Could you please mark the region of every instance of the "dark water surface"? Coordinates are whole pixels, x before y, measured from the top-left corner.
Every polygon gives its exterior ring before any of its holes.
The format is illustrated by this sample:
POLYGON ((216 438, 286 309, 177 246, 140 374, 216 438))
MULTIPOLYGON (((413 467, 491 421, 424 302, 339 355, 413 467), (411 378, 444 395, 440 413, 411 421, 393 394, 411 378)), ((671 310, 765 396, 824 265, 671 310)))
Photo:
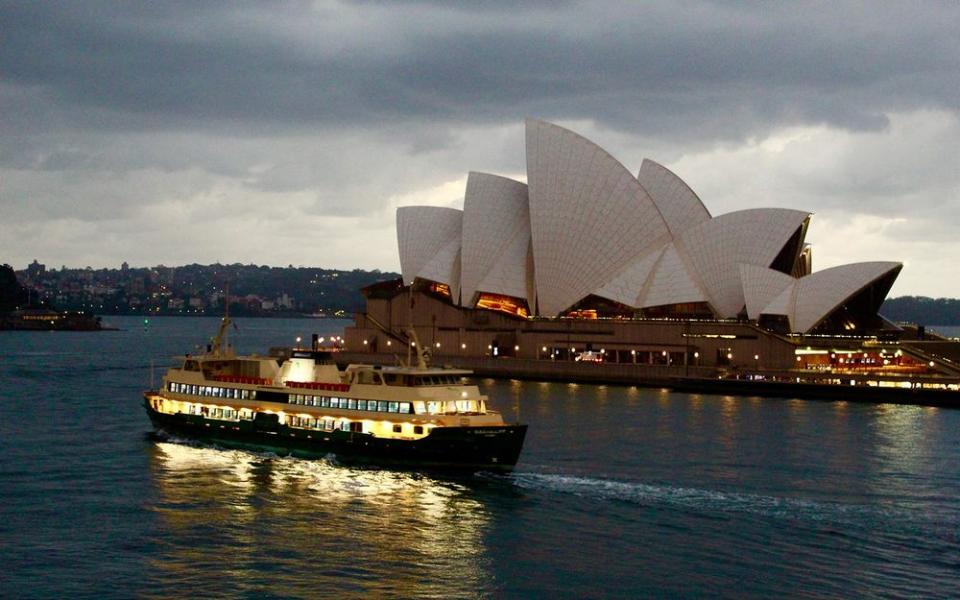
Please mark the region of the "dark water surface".
MULTIPOLYGON (((960 411, 919 407, 678 394, 626 387, 482 380, 491 404, 511 414, 517 401, 530 430, 518 470, 510 476, 478 475, 456 478, 339 466, 333 461, 310 461, 151 440, 139 393, 150 384, 150 360, 156 358, 158 379, 169 357, 192 349, 215 329, 215 319, 154 318, 146 328, 140 319, 107 318, 125 331, 94 333, 0 332, 0 597, 504 597, 648 597, 652 596, 807 597, 957 597, 960 585, 960 411)), ((239 320, 237 348, 248 353, 291 343, 297 335, 340 333, 345 322, 310 320, 239 320)))

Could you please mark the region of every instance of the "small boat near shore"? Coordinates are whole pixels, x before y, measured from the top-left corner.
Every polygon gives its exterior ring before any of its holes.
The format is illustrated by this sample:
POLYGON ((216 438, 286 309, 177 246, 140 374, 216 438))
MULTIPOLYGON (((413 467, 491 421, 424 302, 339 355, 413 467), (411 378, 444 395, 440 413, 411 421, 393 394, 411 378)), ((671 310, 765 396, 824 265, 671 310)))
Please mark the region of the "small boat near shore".
POLYGON ((414 341, 418 363, 386 367, 352 363, 341 371, 334 361, 336 349, 295 348, 276 356, 237 356, 225 340, 231 321, 227 315, 206 353, 199 356, 184 355, 164 376, 160 388, 144 392, 144 407, 157 432, 205 441, 228 447, 262 450, 308 458, 322 458, 332 454, 340 461, 434 469, 511 470, 519 458, 527 425, 505 423, 500 413, 487 408, 487 397, 464 379, 472 373, 467 370, 428 366, 427 353, 414 341))

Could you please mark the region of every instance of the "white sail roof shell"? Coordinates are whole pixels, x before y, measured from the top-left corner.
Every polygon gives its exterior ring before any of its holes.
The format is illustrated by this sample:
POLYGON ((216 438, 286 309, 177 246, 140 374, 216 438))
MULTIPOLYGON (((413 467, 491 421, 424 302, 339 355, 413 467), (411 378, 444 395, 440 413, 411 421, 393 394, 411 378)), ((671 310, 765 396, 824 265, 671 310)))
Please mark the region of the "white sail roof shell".
POLYGON ((402 278, 405 285, 410 285, 418 277, 450 285, 452 292, 459 292, 460 261, 459 257, 462 235, 463 212, 458 209, 429 206, 411 206, 397 208, 397 228, 402 278))
POLYGON ((735 317, 745 305, 739 265, 746 264, 769 267, 790 238, 809 216, 808 212, 776 208, 761 208, 737 211, 715 217, 685 231, 680 238, 681 250, 686 252, 695 268, 701 285, 705 289, 710 303, 719 316, 727 318, 735 317))
POLYGON ((554 316, 611 281, 636 259, 669 241, 669 231, 654 202, 636 179, 623 165, 594 143, 564 128, 538 120, 528 119, 526 123, 526 149, 531 228, 537 298, 541 315, 554 316))
MULTIPOLYGON (((752 319, 757 319, 765 308, 770 305, 772 301, 793 285, 797 280, 791 276, 769 268, 747 264, 739 264, 740 275, 748 317, 752 319)), ((766 314, 789 314, 789 308, 784 308, 787 312, 766 314)))
POLYGON ((687 229, 711 219, 711 215, 695 192, 681 179, 667 168, 649 159, 644 159, 637 177, 640 184, 648 192, 668 226, 672 235, 677 236, 687 229))
POLYGON ((528 268, 528 257, 531 235, 528 197, 526 184, 492 174, 469 172, 464 202, 461 265, 462 296, 464 304, 471 303, 476 292, 487 292, 527 299, 529 305, 534 304, 527 296, 532 283, 532 273, 528 268))
POLYGON ((706 297, 687 268, 677 250, 675 244, 669 244, 657 264, 652 278, 640 305, 643 308, 675 304, 707 301, 706 297))
POLYGON ((403 281, 409 285, 418 277, 450 285, 454 301, 470 304, 478 291, 523 298, 543 316, 555 316, 592 293, 635 308, 641 308, 707 301, 718 317, 735 317, 744 306, 751 320, 763 314, 787 316, 793 331, 808 332, 855 294, 901 266, 897 263, 881 262, 847 265, 797 278, 769 268, 799 230, 804 231, 810 213, 787 209, 749 209, 712 218, 696 194, 676 175, 653 161, 645 160, 636 178, 604 150, 573 132, 541 120, 526 121, 528 185, 491 174, 469 173, 463 211, 439 207, 404 207, 397 210, 397 228, 403 281))
POLYGON ((649 252, 629 265, 616 277, 595 292, 595 295, 612 300, 628 306, 636 308, 640 307, 646 286, 661 256, 668 246, 664 245, 649 252))
POLYGON ((791 325, 795 331, 806 332, 810 330, 847 300, 883 276, 902 267, 901 263, 879 261, 848 264, 819 271, 798 280, 796 284, 797 289, 794 295, 794 310, 791 320, 791 325))

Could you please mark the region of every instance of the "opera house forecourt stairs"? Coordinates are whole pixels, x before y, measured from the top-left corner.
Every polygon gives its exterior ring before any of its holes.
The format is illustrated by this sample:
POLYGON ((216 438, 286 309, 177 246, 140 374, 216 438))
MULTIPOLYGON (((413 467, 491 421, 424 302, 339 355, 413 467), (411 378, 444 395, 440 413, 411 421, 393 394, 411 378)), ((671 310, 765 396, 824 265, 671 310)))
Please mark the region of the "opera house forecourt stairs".
POLYGON ((877 313, 903 265, 897 262, 864 262, 813 271, 812 249, 805 241, 811 213, 790 208, 754 208, 713 216, 685 181, 656 162, 644 159, 636 175, 596 144, 565 128, 537 119, 526 120, 527 184, 493 174, 469 172, 462 210, 429 206, 400 207, 396 219, 402 279, 366 287, 366 309, 345 332, 346 356, 361 355, 363 360, 391 363, 406 356, 411 325, 437 362, 472 369, 480 375, 669 386, 679 388, 774 394, 788 389, 793 396, 925 398, 924 402, 960 403, 960 344, 914 327, 892 324, 877 313))

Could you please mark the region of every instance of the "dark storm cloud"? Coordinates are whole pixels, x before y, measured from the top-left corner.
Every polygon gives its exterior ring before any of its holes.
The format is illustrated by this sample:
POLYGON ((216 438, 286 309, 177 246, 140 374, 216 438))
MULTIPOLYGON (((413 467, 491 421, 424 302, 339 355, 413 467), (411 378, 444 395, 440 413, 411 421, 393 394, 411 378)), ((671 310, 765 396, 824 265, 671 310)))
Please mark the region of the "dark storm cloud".
POLYGON ((960 7, 955 4, 896 4, 792 5, 687 2, 652 5, 538 3, 519 10, 492 1, 463 10, 440 2, 363 3, 346 5, 285 2, 273 4, 201 3, 12 3, 2 7, 0 64, 5 83, 27 91, 6 96, 18 118, 3 129, 70 127, 94 128, 219 127, 250 132, 307 127, 345 127, 411 123, 515 122, 528 114, 553 119, 594 119, 612 128, 673 137, 744 137, 781 124, 824 123, 857 130, 885 127, 887 111, 923 108, 958 109, 960 82, 960 7), (50 110, 36 112, 37 102, 50 110))
POLYGON ((467 171, 478 170, 523 178, 525 166, 523 119, 529 115, 561 123, 599 143, 635 172, 644 157, 658 159, 688 181, 715 214, 748 207, 787 206, 813 211, 818 264, 890 258, 915 264, 900 277, 907 292, 960 294, 952 275, 958 247, 954 230, 960 199, 956 151, 960 144, 960 3, 536 2, 405 0, 238 2, 0 2, 0 262, 111 265, 225 261, 397 269, 393 209, 408 204, 459 205, 467 171))

